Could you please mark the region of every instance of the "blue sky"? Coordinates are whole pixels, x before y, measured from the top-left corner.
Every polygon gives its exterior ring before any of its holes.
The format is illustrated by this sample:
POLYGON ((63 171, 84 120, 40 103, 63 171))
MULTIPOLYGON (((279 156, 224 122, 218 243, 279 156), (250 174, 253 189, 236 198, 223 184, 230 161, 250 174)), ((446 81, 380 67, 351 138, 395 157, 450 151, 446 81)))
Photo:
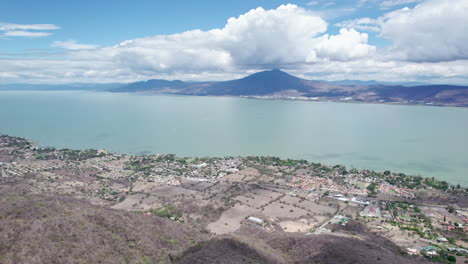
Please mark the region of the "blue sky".
MULTIPOLYGON (((113 45, 125 40, 161 34, 172 34, 194 29, 208 30, 224 26, 228 18, 235 17, 257 7, 262 7, 266 9, 273 9, 283 4, 292 3, 319 12, 328 12, 330 16, 329 23, 333 24, 342 20, 363 17, 377 17, 386 11, 382 9, 377 5, 365 5, 358 8, 359 1, 349 0, 335 1, 300 1, 262 0, 216 1, 212 0, 198 1, 164 1, 144 0, 130 1, 126 0, 100 1, 91 0, 73 1, 55 0, 57 1, 15 0, 13 1, 3 1, 0 5, 0 23, 31 24, 53 24, 59 26, 59 30, 47 31, 53 34, 46 38, 25 39, 21 38, 5 38, 1 40, 1 52, 23 52, 29 49, 48 49, 53 41, 73 39, 85 43, 90 43, 98 45, 113 45)), ((381 45, 387 41, 377 38, 370 37, 370 43, 381 45)), ((340 27, 332 26, 327 30, 331 33, 336 33, 340 27)), ((393 6, 395 9, 404 6, 414 6, 414 3, 393 6)))
POLYGON ((310 1, 250 0, 228 1, 152 1, 148 0, 78 1, 57 1, 16 0, 0 2, 0 73, 0 82, 39 82, 43 83, 66 82, 123 82, 157 78, 196 80, 214 80, 234 78, 260 70, 275 67, 309 79, 317 78, 331 80, 350 79, 392 81, 421 81, 439 83, 467 83, 468 63, 467 32, 467 0, 352 0, 332 1, 322 0, 310 1))

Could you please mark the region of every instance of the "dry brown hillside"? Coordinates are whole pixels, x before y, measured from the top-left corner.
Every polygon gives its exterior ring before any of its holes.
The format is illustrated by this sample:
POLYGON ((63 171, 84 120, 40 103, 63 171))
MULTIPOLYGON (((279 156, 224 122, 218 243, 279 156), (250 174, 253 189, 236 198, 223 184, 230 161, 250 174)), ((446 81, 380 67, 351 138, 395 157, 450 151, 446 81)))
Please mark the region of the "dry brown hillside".
POLYGON ((87 202, 70 197, 57 195, 41 195, 33 194, 11 187, 6 187, 0 190, 0 263, 170 263, 169 253, 187 248, 201 240, 204 236, 187 226, 162 218, 103 208, 92 205, 87 202))

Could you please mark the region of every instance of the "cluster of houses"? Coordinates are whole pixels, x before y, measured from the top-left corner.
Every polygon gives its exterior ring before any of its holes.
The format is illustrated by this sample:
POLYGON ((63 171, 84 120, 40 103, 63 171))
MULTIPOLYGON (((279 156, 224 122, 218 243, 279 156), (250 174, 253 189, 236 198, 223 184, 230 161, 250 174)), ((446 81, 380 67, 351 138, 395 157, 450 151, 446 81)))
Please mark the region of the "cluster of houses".
POLYGON ((238 158, 221 159, 204 162, 198 162, 194 164, 187 164, 169 160, 161 160, 162 155, 156 155, 140 157, 132 157, 122 156, 117 159, 117 155, 108 155, 110 156, 94 158, 85 162, 93 167, 102 170, 101 176, 107 178, 114 178, 127 177, 130 175, 134 178, 150 182, 161 183, 172 185, 180 185, 181 178, 199 181, 208 181, 212 182, 228 173, 234 173, 239 171, 239 167, 242 166, 242 160, 238 158), (129 168, 128 162, 140 162, 142 167, 146 167, 144 171, 134 171, 129 168))
POLYGON ((368 196, 368 189, 363 189, 352 187, 345 186, 336 184, 330 179, 317 177, 315 176, 297 175, 290 181, 289 186, 294 188, 298 188, 305 189, 313 191, 318 191, 334 193, 338 193, 350 195, 363 196, 368 196))
POLYGON ((460 223, 445 222, 441 222, 441 224, 446 231, 452 231, 459 230, 463 230, 465 233, 468 232, 468 225, 460 223))
POLYGON ((400 188, 386 183, 382 183, 379 187, 379 191, 384 194, 387 194, 395 196, 399 196, 407 198, 415 198, 414 191, 411 190, 406 188, 400 188))
POLYGON ((337 194, 333 195, 333 198, 339 201, 345 202, 349 202, 364 206, 366 206, 370 204, 369 201, 366 201, 360 200, 355 197, 353 197, 350 199, 346 197, 345 197, 341 194, 337 194))
POLYGON ((381 217, 381 213, 379 205, 374 203, 372 203, 368 205, 370 206, 365 207, 364 210, 359 213, 360 216, 367 217, 381 217))
POLYGON ((431 246, 422 247, 420 250, 420 251, 423 255, 431 257, 432 256, 437 256, 441 250, 441 249, 435 246, 431 245, 431 246))
MULTIPOLYGON (((404 251, 410 255, 417 255, 421 254, 428 257, 432 257, 440 255, 440 252, 444 250, 434 245, 428 245, 430 246, 421 247, 419 250, 415 248, 406 248, 404 251)), ((468 254, 468 250, 462 248, 454 247, 448 247, 447 249, 449 252, 461 254, 468 254)))
POLYGON ((215 159, 208 161, 204 162, 200 162, 189 165, 190 169, 186 171, 186 176, 190 177, 201 178, 201 177, 206 178, 221 178, 230 173, 235 173, 239 171, 243 164, 242 158, 225 158, 223 159, 215 159))
POLYGON ((347 225, 348 221, 349 221, 348 217, 347 217, 343 215, 338 215, 340 214, 336 215, 330 220, 331 225, 332 224, 338 224, 343 226, 347 225))
POLYGON ((290 181, 290 185, 291 187, 304 189, 317 190, 322 186, 325 186, 333 183, 331 179, 322 178, 318 177, 313 177, 302 175, 297 175, 290 181))
POLYGON ((11 162, 7 163, 3 162, 0 162, 0 177, 8 177, 21 175, 45 171, 58 169, 63 168, 70 165, 66 163, 54 164, 48 164, 42 166, 28 161, 25 163, 11 162))

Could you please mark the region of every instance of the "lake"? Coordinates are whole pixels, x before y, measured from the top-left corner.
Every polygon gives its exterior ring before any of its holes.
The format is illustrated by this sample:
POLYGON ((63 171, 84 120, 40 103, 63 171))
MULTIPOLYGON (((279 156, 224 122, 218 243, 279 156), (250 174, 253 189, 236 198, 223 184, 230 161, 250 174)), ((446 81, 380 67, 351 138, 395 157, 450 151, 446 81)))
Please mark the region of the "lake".
POLYGON ((211 156, 265 155, 301 159, 333 165, 340 164, 361 169, 388 170, 437 178, 468 186, 468 109, 462 108, 315 102, 258 100, 240 98, 172 96, 74 91, 0 91, 0 133, 32 139, 40 146, 54 146, 60 148, 102 148, 121 153, 131 154, 172 153, 181 156, 211 156))

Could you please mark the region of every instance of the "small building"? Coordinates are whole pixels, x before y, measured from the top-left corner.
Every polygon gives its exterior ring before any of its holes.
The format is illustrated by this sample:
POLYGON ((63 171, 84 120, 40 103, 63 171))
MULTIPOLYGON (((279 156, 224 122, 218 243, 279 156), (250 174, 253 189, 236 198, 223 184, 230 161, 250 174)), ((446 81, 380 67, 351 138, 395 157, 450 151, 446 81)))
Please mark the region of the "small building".
POLYGON ((428 256, 430 257, 439 255, 440 248, 439 248, 435 246, 428 246, 421 248, 421 253, 426 256, 428 256))
POLYGON ((418 250, 413 248, 406 248, 405 251, 406 252, 410 255, 418 255, 418 250))
POLYGON ((257 224, 259 225, 263 225, 264 223, 265 222, 261 219, 256 217, 251 216, 247 218, 247 220, 257 224))
POLYGON ((452 247, 447 249, 450 250, 448 251, 455 252, 464 254, 468 254, 468 250, 461 248, 452 247))
POLYGON ((383 218, 390 219, 392 218, 392 215, 388 212, 384 212, 382 215, 383 218))
POLYGON ((433 250, 431 251, 427 251, 425 254, 428 256, 436 256, 439 254, 435 251, 433 250))
POLYGON ((351 199, 351 202, 356 203, 362 205, 369 205, 369 201, 363 201, 359 200, 354 197, 351 199))
POLYGON ((448 240, 444 237, 440 237, 436 239, 438 240, 436 241, 441 242, 448 242, 448 240))

